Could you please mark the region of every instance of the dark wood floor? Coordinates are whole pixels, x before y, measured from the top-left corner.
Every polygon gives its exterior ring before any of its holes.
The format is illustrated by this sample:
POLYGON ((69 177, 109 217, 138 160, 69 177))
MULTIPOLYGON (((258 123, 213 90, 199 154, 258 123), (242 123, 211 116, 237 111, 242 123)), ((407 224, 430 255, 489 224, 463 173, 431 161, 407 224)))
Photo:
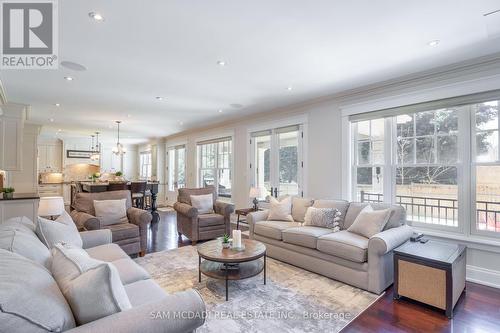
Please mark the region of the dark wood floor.
MULTIPOLYGON (((384 296, 350 323, 342 332, 346 333, 361 332, 437 332, 483 332, 487 333, 500 332, 500 290, 472 283, 467 283, 467 290, 455 306, 454 319, 448 320, 443 313, 430 307, 405 299, 394 301, 392 287, 387 290, 384 296)), ((183 237, 179 241, 176 226, 176 218, 175 213, 160 212, 161 219, 157 226, 153 227, 148 238, 148 252, 154 252, 177 248, 192 244, 187 238, 183 237)))

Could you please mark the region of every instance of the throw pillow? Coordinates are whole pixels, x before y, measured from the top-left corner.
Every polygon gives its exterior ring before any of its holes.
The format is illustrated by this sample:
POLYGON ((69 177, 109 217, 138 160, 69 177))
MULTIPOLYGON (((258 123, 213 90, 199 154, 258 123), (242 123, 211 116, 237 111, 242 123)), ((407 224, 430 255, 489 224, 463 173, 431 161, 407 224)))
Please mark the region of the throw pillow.
POLYGON ((211 194, 206 194, 204 195, 190 195, 191 202, 192 206, 196 208, 197 209, 199 214, 207 214, 212 213, 214 212, 213 207, 214 203, 213 202, 213 195, 211 194))
POLYGON ((293 196, 295 197, 292 197, 292 216, 295 222, 304 222, 306 212, 307 212, 308 207, 312 206, 314 201, 312 199, 293 196))
POLYGON ((285 197, 283 200, 279 201, 275 198, 271 196, 269 200, 271 205, 269 212, 268 219, 269 220, 281 221, 294 222, 294 220, 291 214, 291 197, 285 197))
POLYGON ((85 250, 77 248, 71 245, 56 244, 52 250, 53 259, 52 262, 52 273, 73 312, 77 324, 81 325, 131 308, 132 307, 120 278, 119 274, 116 268, 113 264, 101 261, 91 258, 85 250))
POLYGON ((50 267, 50 263, 51 257, 49 249, 41 242, 33 231, 13 226, 5 226, 0 231, 0 248, 13 253, 16 253, 22 256, 46 267, 50 267))
POLYGON ((322 227, 331 228, 335 232, 340 231, 339 223, 341 214, 338 209, 330 208, 319 208, 309 207, 306 212, 304 224, 305 225, 322 227))
POLYGON ((10 218, 0 223, 0 230, 1 230, 6 227, 14 227, 19 230, 24 230, 28 232, 35 232, 36 227, 34 223, 28 218, 24 216, 20 217, 16 217, 10 218))
POLYGON ((105 226, 110 225, 122 223, 128 223, 127 213, 126 206, 126 199, 118 199, 114 200, 93 200, 96 217, 99 219, 101 225, 105 226))
POLYGON ((36 228, 36 233, 42 242, 50 249, 57 243, 66 243, 71 244, 79 248, 82 248, 83 244, 81 237, 70 215, 64 210, 61 215, 54 221, 39 217, 38 218, 38 222, 36 228))
POLYGON ((347 231, 369 238, 382 231, 384 227, 389 219, 391 214, 391 208, 380 210, 373 210, 372 206, 369 205, 363 208, 347 231))
POLYGON ((74 317, 70 308, 49 270, 27 258, 15 253, 0 249, 0 332, 64 332, 75 327, 74 317))

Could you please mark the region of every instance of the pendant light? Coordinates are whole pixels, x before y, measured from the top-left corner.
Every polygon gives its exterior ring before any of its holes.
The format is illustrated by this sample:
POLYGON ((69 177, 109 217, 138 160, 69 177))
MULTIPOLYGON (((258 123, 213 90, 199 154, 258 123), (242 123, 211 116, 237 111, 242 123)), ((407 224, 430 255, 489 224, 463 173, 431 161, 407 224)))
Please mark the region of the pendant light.
MULTIPOLYGON (((92 154, 90 158, 91 160, 96 161, 100 159, 100 150, 99 137, 99 133, 101 132, 95 132, 96 140, 95 146, 92 146, 92 154)), ((92 137, 94 137, 93 135, 92 137)))
POLYGON ((117 134, 117 141, 116 148, 115 146, 112 150, 114 154, 118 156, 122 156, 126 153, 126 149, 120 142, 120 125, 121 121, 116 121, 118 129, 117 134))

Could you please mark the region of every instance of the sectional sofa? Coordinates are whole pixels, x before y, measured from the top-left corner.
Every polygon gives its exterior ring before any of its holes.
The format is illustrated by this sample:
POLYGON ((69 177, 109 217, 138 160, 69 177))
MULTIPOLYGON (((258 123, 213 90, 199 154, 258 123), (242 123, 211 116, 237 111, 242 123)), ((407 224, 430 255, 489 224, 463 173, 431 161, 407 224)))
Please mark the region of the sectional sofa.
MULTIPOLYGON (((51 271, 51 253, 35 233, 35 226, 28 218, 20 217, 0 222, 0 332, 69 332, 73 333, 108 332, 134 333, 139 332, 158 333, 165 332, 191 332, 204 323, 205 304, 198 293, 192 290, 169 295, 151 279, 148 273, 131 259, 117 244, 113 243, 110 229, 80 232, 83 248, 94 259, 112 263, 117 270, 132 308, 106 316, 82 325, 77 325, 73 309, 65 298, 51 271), (192 314, 189 317, 182 314, 192 314)), ((86 299, 92 305, 100 299, 86 299)))
POLYGON ((391 212, 390 218, 382 231, 369 239, 346 230, 353 223, 357 216, 368 203, 349 202, 341 200, 316 200, 294 197, 292 201, 292 216, 295 222, 274 221, 268 220, 269 210, 264 210, 251 213, 247 216, 250 238, 265 243, 268 256, 369 291, 378 294, 382 293, 385 289, 393 283, 393 255, 392 250, 409 239, 413 231, 411 227, 406 224, 406 214, 404 209, 400 206, 378 203, 371 203, 374 210, 390 208, 391 212), (340 223, 341 231, 334 233, 332 229, 320 227, 303 225, 306 210, 310 206, 321 208, 336 208, 342 213, 340 223))

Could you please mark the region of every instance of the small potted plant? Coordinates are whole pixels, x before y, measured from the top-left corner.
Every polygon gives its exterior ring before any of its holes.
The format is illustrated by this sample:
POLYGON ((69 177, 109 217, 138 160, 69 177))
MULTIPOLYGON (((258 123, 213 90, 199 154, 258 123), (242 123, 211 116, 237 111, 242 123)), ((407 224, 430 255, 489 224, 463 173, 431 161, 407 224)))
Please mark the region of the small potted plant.
POLYGON ((15 191, 16 190, 12 187, 7 187, 3 189, 3 199, 12 199, 15 191))
POLYGON ((222 238, 222 246, 225 250, 226 249, 230 248, 230 238, 228 234, 224 234, 222 238))
POLYGON ((96 182, 99 177, 100 179, 101 174, 100 176, 100 173, 93 173, 91 176, 92 182, 96 182))
POLYGON ((119 171, 117 171, 114 175, 114 180, 116 181, 120 181, 120 182, 124 181, 123 172, 119 171))

